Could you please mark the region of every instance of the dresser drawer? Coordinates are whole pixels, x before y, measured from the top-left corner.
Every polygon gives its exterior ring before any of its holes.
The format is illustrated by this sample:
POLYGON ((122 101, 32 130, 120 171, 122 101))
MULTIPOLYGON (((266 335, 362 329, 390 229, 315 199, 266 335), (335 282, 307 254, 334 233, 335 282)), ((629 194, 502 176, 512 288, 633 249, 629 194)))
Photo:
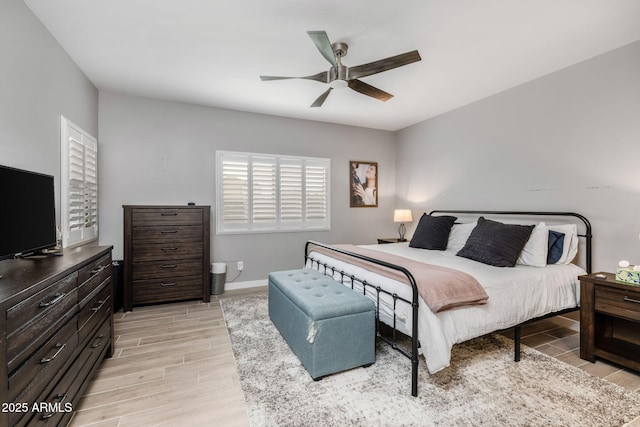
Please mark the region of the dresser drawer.
POLYGON ((132 211, 132 223, 133 227, 142 226, 161 225, 187 225, 202 224, 203 218, 201 209, 178 208, 166 208, 146 209, 134 208, 132 211))
POLYGON ((107 279, 111 277, 111 254, 104 256, 84 267, 80 270, 78 279, 79 287, 78 300, 81 301, 99 287, 107 279))
POLYGON ((77 321, 75 317, 48 340, 17 369, 9 377, 10 400, 24 392, 20 398, 30 402, 35 401, 39 392, 48 384, 75 352, 78 344, 77 325, 77 321))
POLYGON ((51 333, 74 314, 77 307, 77 290, 76 286, 77 274, 76 273, 17 305, 7 310, 7 323, 14 332, 7 333, 6 344, 6 353, 9 370, 13 369, 24 361, 26 357, 42 344, 51 333), (33 313, 33 318, 24 317, 28 313, 33 313))
POLYGON ((202 259, 203 247, 203 242, 147 243, 133 242, 133 263, 155 260, 172 260, 194 258, 202 259))
POLYGON ((595 285, 595 311, 598 312, 610 314, 631 320, 640 322, 640 292, 629 291, 620 289, 595 285))
POLYGON ((93 333, 95 329, 102 320, 110 315, 112 311, 113 304, 111 292, 110 282, 107 282, 101 291, 88 301, 86 305, 81 309, 78 315, 79 342, 82 343, 93 333))
POLYGON ((107 254, 88 264, 79 270, 78 284, 82 284, 96 275, 101 273, 104 271, 110 272, 111 262, 111 254, 107 254))
POLYGON ((149 303, 202 297, 202 276, 193 276, 191 277, 167 278, 163 280, 155 280, 133 281, 133 299, 135 303, 149 303))
POLYGON ((151 242, 198 242, 202 241, 203 235, 203 228, 200 226, 174 225, 176 226, 167 225, 146 227, 134 227, 132 241, 151 242))
MULTIPOLYGON (((57 312, 60 307, 68 308, 76 302, 71 298, 67 298, 68 294, 76 287, 78 274, 74 273, 44 289, 36 294, 13 306, 7 310, 7 335, 10 335, 22 327, 37 320, 41 317, 47 317, 48 313, 55 311, 57 312)), ((40 327, 46 327, 46 325, 41 324, 40 327)))
POLYGON ((111 318, 106 318, 99 327, 99 328, 90 340, 86 344, 81 354, 82 359, 87 359, 92 366, 96 361, 99 360, 111 342, 110 343, 111 335, 111 318))
POLYGON ((88 342, 75 361, 73 366, 51 391, 41 400, 46 403, 44 411, 35 413, 28 426, 65 426, 72 415, 70 411, 73 407, 72 402, 77 402, 80 396, 80 392, 83 388, 82 386, 87 380, 96 364, 103 358, 110 343, 111 321, 107 319, 96 333, 96 337, 88 342), (52 412, 46 406, 57 410, 52 412))
POLYGON ((133 267, 133 280, 145 280, 157 278, 162 278, 186 276, 201 275, 203 272, 203 265, 201 260, 186 260, 155 261, 135 263, 133 267))

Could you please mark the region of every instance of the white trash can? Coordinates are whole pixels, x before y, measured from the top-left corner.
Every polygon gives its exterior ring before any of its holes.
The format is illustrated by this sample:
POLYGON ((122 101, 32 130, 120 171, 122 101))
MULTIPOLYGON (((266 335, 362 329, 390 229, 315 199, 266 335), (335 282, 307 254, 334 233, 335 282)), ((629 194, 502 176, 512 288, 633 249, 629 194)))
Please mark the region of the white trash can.
POLYGON ((226 263, 211 263, 211 295, 220 295, 224 293, 224 290, 226 278, 226 263))

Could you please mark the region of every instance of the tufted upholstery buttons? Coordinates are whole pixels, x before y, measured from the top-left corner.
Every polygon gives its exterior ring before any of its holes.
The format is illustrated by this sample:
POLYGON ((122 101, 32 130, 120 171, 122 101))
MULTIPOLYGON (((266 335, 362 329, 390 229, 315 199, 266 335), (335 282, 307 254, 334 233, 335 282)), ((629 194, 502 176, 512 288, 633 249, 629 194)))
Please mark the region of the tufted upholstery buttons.
POLYGON ((340 316, 350 313, 356 313, 376 309, 373 301, 363 297, 346 286, 315 270, 295 270, 283 272, 274 272, 269 274, 269 282, 279 289, 296 305, 311 318, 316 320, 340 316))

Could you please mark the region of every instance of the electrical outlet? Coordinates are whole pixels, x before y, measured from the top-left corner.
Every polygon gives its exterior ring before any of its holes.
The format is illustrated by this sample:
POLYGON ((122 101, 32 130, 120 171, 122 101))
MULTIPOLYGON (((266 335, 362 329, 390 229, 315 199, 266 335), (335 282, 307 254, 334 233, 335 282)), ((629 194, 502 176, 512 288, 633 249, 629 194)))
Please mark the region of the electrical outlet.
POLYGON ((244 265, 243 261, 238 261, 237 264, 237 269, 238 271, 242 271, 244 267, 244 265))

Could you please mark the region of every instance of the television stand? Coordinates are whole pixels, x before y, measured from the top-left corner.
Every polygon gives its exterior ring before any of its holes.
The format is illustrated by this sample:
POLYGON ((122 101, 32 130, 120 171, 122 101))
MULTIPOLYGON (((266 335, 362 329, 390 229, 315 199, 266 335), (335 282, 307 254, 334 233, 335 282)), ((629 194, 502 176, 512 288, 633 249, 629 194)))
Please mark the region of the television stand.
POLYGON ((83 246, 67 250, 64 257, 51 257, 40 260, 8 259, 0 262, 0 274, 4 276, 0 286, 0 332, 2 350, 0 354, 0 401, 12 411, 0 411, 0 427, 35 425, 66 426, 91 380, 104 358, 113 355, 113 295, 111 279, 111 246, 83 246))

